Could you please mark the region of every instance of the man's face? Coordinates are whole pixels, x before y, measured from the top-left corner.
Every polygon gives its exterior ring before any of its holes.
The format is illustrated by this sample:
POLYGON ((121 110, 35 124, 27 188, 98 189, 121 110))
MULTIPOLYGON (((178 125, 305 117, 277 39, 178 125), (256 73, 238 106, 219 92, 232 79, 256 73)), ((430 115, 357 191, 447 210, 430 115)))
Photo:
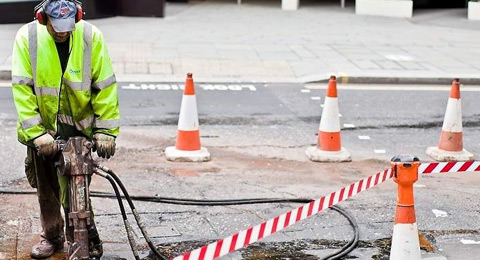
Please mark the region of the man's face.
POLYGON ((47 29, 50 34, 54 39, 54 41, 60 43, 64 42, 69 39, 70 33, 71 32, 56 32, 51 24, 50 19, 48 19, 47 24, 47 29))

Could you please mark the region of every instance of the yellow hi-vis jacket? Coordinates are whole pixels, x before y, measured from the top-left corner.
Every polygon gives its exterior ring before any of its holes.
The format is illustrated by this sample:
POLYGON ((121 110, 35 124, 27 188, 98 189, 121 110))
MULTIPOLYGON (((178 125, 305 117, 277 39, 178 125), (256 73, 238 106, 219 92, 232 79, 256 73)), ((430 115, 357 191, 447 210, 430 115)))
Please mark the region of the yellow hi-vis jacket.
POLYGON ((57 132, 57 124, 61 123, 73 126, 90 138, 96 133, 103 133, 114 136, 119 134, 120 119, 117 86, 110 59, 101 33, 94 25, 82 20, 76 24, 76 28, 70 36, 70 54, 67 66, 62 79, 62 69, 54 40, 47 30, 46 26, 41 25, 35 21, 25 25, 19 29, 15 40, 12 59, 12 87, 14 100, 18 116, 17 129, 19 142, 32 147, 34 139, 49 131, 57 132), (72 115, 66 115, 59 113, 60 106, 70 106, 72 115), (60 91, 66 91, 68 99, 60 99, 60 91))

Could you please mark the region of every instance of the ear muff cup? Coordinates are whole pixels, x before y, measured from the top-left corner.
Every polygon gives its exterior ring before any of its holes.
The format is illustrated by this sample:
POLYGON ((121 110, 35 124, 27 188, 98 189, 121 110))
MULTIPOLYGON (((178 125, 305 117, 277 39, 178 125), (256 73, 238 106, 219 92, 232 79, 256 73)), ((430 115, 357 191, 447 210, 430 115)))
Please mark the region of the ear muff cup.
POLYGON ((47 25, 47 17, 45 12, 44 11, 43 7, 39 9, 36 13, 35 17, 39 23, 43 25, 47 25))
POLYGON ((43 8, 40 8, 35 15, 35 17, 39 23, 43 25, 47 25, 47 20, 45 16, 45 12, 43 12, 43 8))
POLYGON ((35 19, 41 24, 43 25, 47 25, 47 16, 44 10, 45 10, 45 6, 51 1, 49 0, 44 0, 34 8, 35 15, 35 19))
POLYGON ((77 10, 75 20, 76 24, 77 23, 83 19, 83 10, 81 5, 77 4, 76 5, 76 12, 77 10))

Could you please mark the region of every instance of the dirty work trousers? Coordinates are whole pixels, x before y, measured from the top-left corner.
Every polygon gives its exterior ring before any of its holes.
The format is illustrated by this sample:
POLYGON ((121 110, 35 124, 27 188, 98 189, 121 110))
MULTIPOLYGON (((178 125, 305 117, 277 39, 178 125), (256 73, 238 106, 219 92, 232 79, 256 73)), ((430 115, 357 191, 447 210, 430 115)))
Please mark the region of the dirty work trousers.
MULTIPOLYGON (((32 187, 37 189, 37 193, 40 209, 40 218, 42 229, 42 236, 49 241, 64 241, 64 221, 61 214, 61 206, 63 206, 64 212, 69 213, 69 186, 68 177, 61 176, 54 165, 55 159, 51 158, 44 158, 37 155, 37 151, 33 148, 27 147, 27 157, 25 161, 25 170, 29 183, 32 187)), ((67 239, 72 242, 73 228, 67 231, 67 239)), ((93 216, 93 211, 90 202, 90 208, 93 216)))

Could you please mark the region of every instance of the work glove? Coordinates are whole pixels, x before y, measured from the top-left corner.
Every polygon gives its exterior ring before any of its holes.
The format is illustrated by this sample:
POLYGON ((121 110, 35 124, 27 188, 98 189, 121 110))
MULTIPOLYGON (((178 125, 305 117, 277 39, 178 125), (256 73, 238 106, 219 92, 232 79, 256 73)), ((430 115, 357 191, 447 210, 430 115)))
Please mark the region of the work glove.
POLYGON ((54 138, 49 134, 47 133, 35 139, 34 140, 33 142, 38 152, 37 153, 39 156, 48 157, 55 155, 58 151, 58 147, 57 143, 54 142, 54 138))
POLYGON ((108 159, 114 155, 115 151, 116 144, 115 141, 115 137, 101 133, 95 133, 93 137, 94 140, 96 145, 94 145, 94 152, 97 151, 98 156, 103 158, 107 158, 108 159))

